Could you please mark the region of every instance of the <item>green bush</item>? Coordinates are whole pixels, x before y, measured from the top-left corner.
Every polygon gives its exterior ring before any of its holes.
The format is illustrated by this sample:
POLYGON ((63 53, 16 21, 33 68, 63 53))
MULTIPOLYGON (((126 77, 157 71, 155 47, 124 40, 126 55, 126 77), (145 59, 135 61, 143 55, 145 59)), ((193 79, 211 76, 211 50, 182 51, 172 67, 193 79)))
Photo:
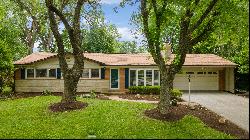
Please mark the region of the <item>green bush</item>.
POLYGON ((160 94, 160 86, 133 86, 129 87, 129 93, 132 94, 160 94))
POLYGON ((171 99, 171 105, 173 106, 177 106, 177 100, 175 99, 171 99))
MULTIPOLYGON (((143 94, 147 95, 148 94, 152 94, 159 95, 160 93, 160 86, 132 86, 128 88, 129 90, 129 94, 143 94)), ((170 93, 171 95, 171 99, 178 99, 182 96, 182 92, 181 91, 177 89, 173 89, 170 93)))
POLYGON ((183 92, 181 92, 181 91, 177 89, 173 89, 170 93, 172 98, 174 99, 178 99, 182 96, 183 92))
POLYGON ((2 88, 1 95, 7 97, 11 96, 12 92, 12 88, 7 86, 5 86, 2 88))
POLYGON ((42 95, 48 96, 46 95, 51 95, 52 93, 52 92, 46 89, 46 91, 45 89, 42 93, 42 95))
POLYGON ((91 90, 90 93, 90 98, 94 98, 92 99, 96 98, 96 94, 95 90, 91 90))

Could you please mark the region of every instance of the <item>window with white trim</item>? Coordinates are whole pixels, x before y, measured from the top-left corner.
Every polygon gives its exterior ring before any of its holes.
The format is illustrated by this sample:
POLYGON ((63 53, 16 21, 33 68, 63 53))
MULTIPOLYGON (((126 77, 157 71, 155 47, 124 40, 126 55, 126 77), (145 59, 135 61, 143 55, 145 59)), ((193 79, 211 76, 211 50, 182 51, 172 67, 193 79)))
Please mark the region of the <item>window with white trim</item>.
POLYGON ((136 70, 130 70, 130 86, 136 86, 136 70))
POLYGON ((154 86, 158 86, 160 83, 160 75, 159 70, 154 70, 154 79, 153 77, 154 81, 154 86))
POLYGON ((89 72, 90 74, 89 69, 83 69, 82 72, 82 78, 90 78, 89 74, 89 72))
POLYGON ((26 71, 26 77, 27 79, 32 78, 56 78, 57 76, 57 71, 54 67, 53 69, 47 68, 49 69, 45 68, 39 68, 35 69, 27 68, 26 71))
POLYGON ((26 69, 26 74, 27 78, 34 78, 34 69, 26 69))
POLYGON ((160 75, 159 70, 149 69, 130 69, 129 76, 129 85, 132 86, 158 86, 160 83, 160 75))
POLYGON ((91 69, 91 78, 100 78, 100 69, 91 69))
POLYGON ((138 81, 137 85, 140 86, 144 86, 144 70, 138 70, 138 79, 137 77, 138 81))
POLYGON ((85 79, 89 79, 93 78, 94 79, 98 79, 102 77, 100 77, 101 73, 100 75, 101 72, 100 69, 90 69, 86 68, 88 69, 83 69, 82 72, 81 78, 85 79))
POLYGON ((36 69, 36 77, 39 77, 37 78, 42 77, 47 77, 47 69, 36 69))
POLYGON ((52 78, 56 78, 56 69, 48 69, 49 77, 52 78))
POLYGON ((152 70, 146 70, 146 86, 152 86, 152 82, 153 78, 152 74, 152 70))

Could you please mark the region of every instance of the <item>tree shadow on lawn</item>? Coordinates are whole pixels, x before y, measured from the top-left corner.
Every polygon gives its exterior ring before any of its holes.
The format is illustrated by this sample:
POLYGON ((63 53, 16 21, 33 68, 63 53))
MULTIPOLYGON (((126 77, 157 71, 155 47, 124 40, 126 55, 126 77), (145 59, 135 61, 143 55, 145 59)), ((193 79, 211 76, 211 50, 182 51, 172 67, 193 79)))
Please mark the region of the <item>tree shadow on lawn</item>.
POLYGON ((147 110, 143 113, 148 117, 159 120, 173 122, 173 121, 177 121, 181 119, 186 115, 191 115, 197 117, 203 121, 206 125, 212 128, 230 135, 235 136, 238 138, 243 139, 249 139, 249 133, 246 131, 242 129, 233 123, 227 120, 223 123, 220 123, 219 121, 222 117, 215 113, 200 105, 195 105, 195 109, 191 109, 186 105, 179 104, 176 106, 172 106, 169 113, 165 115, 160 113, 158 109, 156 108, 148 110, 147 110))

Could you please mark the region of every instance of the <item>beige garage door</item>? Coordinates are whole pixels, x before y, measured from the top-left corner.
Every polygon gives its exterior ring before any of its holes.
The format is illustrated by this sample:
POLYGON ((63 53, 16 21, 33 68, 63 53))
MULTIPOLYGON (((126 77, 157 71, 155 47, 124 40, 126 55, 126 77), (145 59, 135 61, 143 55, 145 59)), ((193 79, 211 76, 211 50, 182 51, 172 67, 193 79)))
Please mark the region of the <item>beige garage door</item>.
POLYGON ((219 90, 219 85, 218 79, 219 81, 218 75, 218 71, 185 71, 181 73, 176 75, 174 82, 174 88, 177 88, 181 90, 188 90, 188 75, 191 75, 191 90, 219 90))

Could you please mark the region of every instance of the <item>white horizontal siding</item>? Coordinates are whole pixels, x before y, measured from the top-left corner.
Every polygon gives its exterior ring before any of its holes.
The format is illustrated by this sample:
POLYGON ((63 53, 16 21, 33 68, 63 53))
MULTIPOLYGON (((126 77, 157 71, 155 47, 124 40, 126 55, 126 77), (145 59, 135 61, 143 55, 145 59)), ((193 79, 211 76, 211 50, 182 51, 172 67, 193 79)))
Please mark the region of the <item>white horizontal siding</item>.
MULTIPOLYGON (((64 88, 64 80, 54 79, 30 79, 26 80, 15 80, 15 91, 18 92, 42 92, 47 89, 48 90, 52 92, 63 92, 64 88)), ((89 91, 94 90, 97 92, 108 92, 109 88, 109 80, 101 80, 87 79, 85 80, 79 80, 79 82, 77 88, 77 92, 91 92, 89 91)))

